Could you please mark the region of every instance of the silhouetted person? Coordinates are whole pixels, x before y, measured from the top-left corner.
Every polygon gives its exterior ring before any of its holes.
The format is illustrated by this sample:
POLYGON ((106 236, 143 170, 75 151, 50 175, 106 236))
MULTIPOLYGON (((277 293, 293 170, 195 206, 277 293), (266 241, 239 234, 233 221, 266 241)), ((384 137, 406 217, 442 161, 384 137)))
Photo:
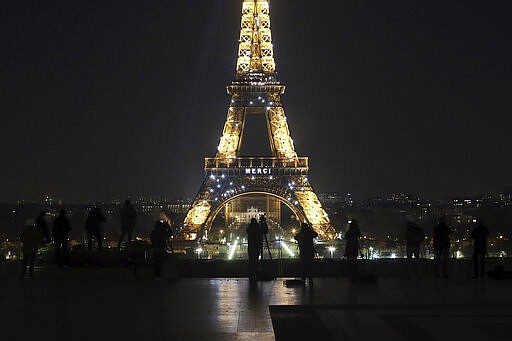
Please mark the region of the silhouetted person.
POLYGON ((162 220, 165 226, 167 232, 167 236, 168 250, 169 251, 173 254, 174 254, 172 242, 172 238, 174 234, 173 228, 171 227, 172 221, 163 219, 162 220))
POLYGON ((69 220, 64 209, 61 209, 58 217, 54 220, 52 232, 54 241, 55 253, 55 263, 61 267, 67 259, 68 253, 68 245, 69 233, 71 230, 71 225, 69 220))
POLYGON ((252 218, 250 223, 246 230, 248 243, 249 272, 249 280, 255 280, 258 275, 258 260, 260 255, 262 251, 263 243, 263 231, 261 227, 256 218, 252 218))
POLYGON ((20 239, 22 243, 22 247, 23 257, 21 278, 25 278, 26 270, 27 266, 29 266, 29 277, 33 279, 34 266, 37 252, 40 244, 44 242, 42 233, 36 225, 34 220, 31 219, 26 221, 25 226, 20 235, 20 239))
POLYGON ((447 225, 445 217, 441 217, 438 224, 434 228, 433 243, 435 259, 435 274, 438 279, 440 276, 440 267, 442 267, 443 278, 448 278, 447 265, 448 267, 449 251, 451 242, 450 241, 450 235, 454 231, 447 225))
POLYGON ((408 278, 409 278, 413 269, 411 268, 414 266, 415 275, 419 278, 419 265, 418 260, 421 256, 420 247, 424 240, 425 236, 424 232, 421 226, 417 225, 412 222, 408 221, 406 224, 406 232, 405 236, 406 242, 406 253, 409 260, 408 273, 408 278), (416 260, 412 261, 413 256, 416 260))
POLYGON ((313 242, 314 238, 318 237, 318 233, 313 230, 308 223, 302 223, 300 231, 293 237, 298 243, 300 253, 300 257, 302 268, 302 279, 305 280, 306 275, 309 279, 310 283, 314 282, 313 281, 312 276, 312 265, 314 260, 315 254, 315 250, 313 242))
POLYGON ((349 222, 349 227, 345 235, 346 243, 345 258, 346 256, 349 268, 349 275, 355 276, 357 271, 356 266, 356 261, 359 254, 359 240, 362 236, 358 223, 356 219, 352 219, 350 223, 349 222))
POLYGON ((161 220, 156 222, 150 236, 151 242, 152 251, 154 260, 154 277, 160 279, 162 275, 162 267, 165 260, 167 256, 167 252, 169 247, 168 243, 169 235, 169 224, 161 220))
POLYGON ((487 238, 489 234, 488 229, 484 225, 482 219, 478 219, 478 225, 474 229, 471 234, 471 239, 473 239, 473 246, 474 246, 472 259, 474 267, 474 273, 473 278, 484 278, 485 270, 485 259, 487 252, 487 238))
POLYGON ((94 236, 98 244, 98 248, 102 250, 102 237, 100 232, 100 228, 101 222, 105 222, 106 218, 98 207, 93 207, 89 213, 86 219, 85 225, 85 229, 88 237, 88 247, 90 251, 92 248, 92 240, 94 236))
POLYGON ((121 233, 118 242, 118 248, 120 248, 122 242, 126 234, 129 242, 133 239, 132 238, 133 231, 135 227, 136 219, 137 214, 136 211, 131 204, 131 200, 126 200, 123 207, 120 211, 121 225, 121 233))
POLYGON ((345 235, 346 242, 346 246, 345 255, 347 259, 356 260, 359 255, 359 240, 362 236, 357 220, 353 219, 349 224, 349 227, 345 235))
POLYGON ((48 225, 45 219, 46 213, 47 215, 46 211, 41 211, 39 215, 36 219, 36 225, 40 232, 43 236, 45 239, 47 243, 51 243, 51 238, 50 238, 48 225))

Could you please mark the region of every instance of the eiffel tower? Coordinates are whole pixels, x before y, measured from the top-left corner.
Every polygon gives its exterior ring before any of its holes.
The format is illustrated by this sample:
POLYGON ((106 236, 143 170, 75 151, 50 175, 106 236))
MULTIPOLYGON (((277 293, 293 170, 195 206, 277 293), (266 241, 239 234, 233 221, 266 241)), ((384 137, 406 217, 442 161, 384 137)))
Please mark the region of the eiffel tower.
POLYGON ((285 86, 277 80, 274 61, 269 7, 269 0, 244 0, 242 5, 241 28, 235 80, 226 88, 231 100, 222 134, 215 158, 205 158, 204 166, 206 177, 188 212, 181 230, 181 236, 186 239, 196 239, 211 228, 214 219, 223 207, 235 199, 245 195, 260 194, 271 196, 288 206, 300 221, 310 223, 321 239, 331 239, 335 237, 335 231, 307 177, 309 166, 307 157, 298 157, 291 138, 281 98, 285 90, 285 86), (272 157, 240 157, 239 155, 247 114, 265 115, 272 157))

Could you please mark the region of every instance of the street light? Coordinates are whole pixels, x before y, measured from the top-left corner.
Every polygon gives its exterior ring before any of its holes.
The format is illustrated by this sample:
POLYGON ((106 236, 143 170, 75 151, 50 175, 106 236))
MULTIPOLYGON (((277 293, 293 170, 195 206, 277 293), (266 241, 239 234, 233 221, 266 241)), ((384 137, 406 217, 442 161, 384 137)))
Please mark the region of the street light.
POLYGON ((200 247, 197 247, 199 248, 195 248, 197 249, 195 250, 198 256, 198 258, 199 260, 201 256, 200 256, 203 251, 204 250, 200 247))
POLYGON ((336 250, 336 248, 332 246, 331 246, 327 248, 329 249, 328 250, 330 251, 331 257, 332 259, 333 257, 333 255, 336 250))

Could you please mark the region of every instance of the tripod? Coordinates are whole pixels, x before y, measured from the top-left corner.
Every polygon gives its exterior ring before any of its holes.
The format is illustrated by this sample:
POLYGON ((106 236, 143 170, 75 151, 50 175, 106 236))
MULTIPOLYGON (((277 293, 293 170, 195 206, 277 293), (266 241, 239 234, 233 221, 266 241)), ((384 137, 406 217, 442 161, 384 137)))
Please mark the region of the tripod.
MULTIPOLYGON (((265 216, 261 214, 260 219, 260 227, 263 233, 264 238, 266 247, 269 255, 270 260, 272 260, 272 257, 267 237, 268 229, 269 231, 265 216)), ((261 257, 262 261, 263 259, 263 254, 264 254, 263 250, 263 246, 262 244, 261 257)))
POLYGON ((268 226, 265 217, 261 215, 260 220, 260 231, 263 235, 264 240, 265 244, 262 243, 260 252, 261 256, 260 262, 261 272, 260 279, 265 280, 274 280, 276 277, 275 271, 273 267, 272 255, 271 252, 267 236, 268 232, 268 226), (265 245, 268 252, 269 258, 271 262, 265 265, 263 261, 264 251, 265 245))
MULTIPOLYGON (((269 255, 269 259, 272 260, 272 255, 270 250, 268 241, 267 236, 267 234, 265 233, 263 234, 264 238, 266 247, 269 255)), ((261 251, 262 259, 263 261, 263 246, 262 248, 262 253, 261 251)))

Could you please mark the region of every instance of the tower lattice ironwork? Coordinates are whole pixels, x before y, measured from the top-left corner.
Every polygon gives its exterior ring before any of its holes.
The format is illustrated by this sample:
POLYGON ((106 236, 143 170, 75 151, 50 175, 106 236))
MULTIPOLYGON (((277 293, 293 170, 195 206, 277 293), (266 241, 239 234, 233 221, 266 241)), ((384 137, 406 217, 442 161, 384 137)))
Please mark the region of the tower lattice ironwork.
POLYGON ((322 239, 332 239, 335 235, 335 231, 307 177, 309 168, 308 157, 298 157, 293 144, 281 99, 286 87, 277 80, 274 60, 268 0, 244 0, 242 6, 241 28, 235 80, 226 88, 231 100, 217 153, 214 158, 206 158, 204 166, 206 177, 185 219, 181 232, 186 239, 194 239, 210 228, 215 217, 227 203, 241 196, 257 193, 276 197, 291 209, 300 221, 311 223, 322 239), (240 157, 239 155, 247 114, 259 114, 265 116, 272 157, 240 157))

